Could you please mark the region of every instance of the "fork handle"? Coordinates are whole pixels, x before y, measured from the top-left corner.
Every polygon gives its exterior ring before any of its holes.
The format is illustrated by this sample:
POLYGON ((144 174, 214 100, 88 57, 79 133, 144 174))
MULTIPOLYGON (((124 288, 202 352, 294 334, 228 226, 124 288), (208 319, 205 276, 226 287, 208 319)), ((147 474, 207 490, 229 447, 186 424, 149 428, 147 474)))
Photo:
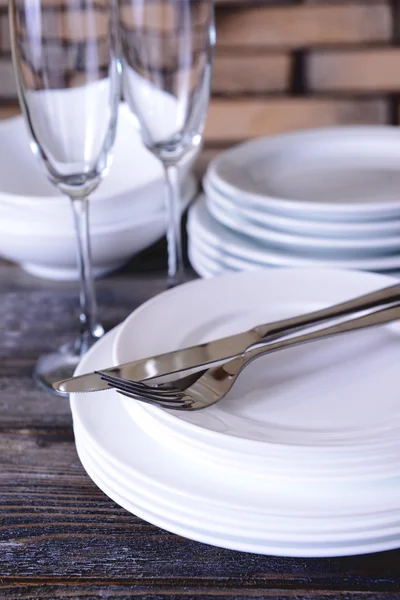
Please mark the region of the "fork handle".
POLYGON ((366 310, 393 303, 400 302, 400 283, 395 285, 375 291, 327 308, 267 324, 255 327, 254 330, 260 338, 259 343, 271 341, 283 335, 294 333, 296 330, 305 328, 334 318, 341 317, 366 310))
POLYGON ((292 338, 278 341, 256 349, 247 351, 237 358, 225 363, 222 367, 226 374, 234 376, 238 374, 244 367, 257 358, 283 349, 300 345, 310 342, 335 336, 339 334, 360 330, 362 329, 387 323, 400 319, 400 305, 396 305, 379 310, 363 316, 345 321, 338 324, 292 338))

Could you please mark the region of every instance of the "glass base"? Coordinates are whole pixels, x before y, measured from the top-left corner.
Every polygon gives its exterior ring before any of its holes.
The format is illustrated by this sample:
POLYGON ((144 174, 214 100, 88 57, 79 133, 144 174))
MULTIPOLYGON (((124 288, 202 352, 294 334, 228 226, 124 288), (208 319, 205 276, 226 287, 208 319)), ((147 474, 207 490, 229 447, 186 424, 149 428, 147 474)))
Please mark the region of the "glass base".
MULTIPOLYGON (((61 346, 57 351, 43 355, 39 358, 36 364, 33 375, 34 379, 40 388, 55 395, 64 397, 68 397, 67 393, 57 391, 53 388, 52 384, 58 381, 72 377, 84 353, 81 346, 75 342, 61 346)), ((98 339, 92 339, 94 343, 98 339)), ((85 352, 88 348, 88 347, 85 348, 85 352)))

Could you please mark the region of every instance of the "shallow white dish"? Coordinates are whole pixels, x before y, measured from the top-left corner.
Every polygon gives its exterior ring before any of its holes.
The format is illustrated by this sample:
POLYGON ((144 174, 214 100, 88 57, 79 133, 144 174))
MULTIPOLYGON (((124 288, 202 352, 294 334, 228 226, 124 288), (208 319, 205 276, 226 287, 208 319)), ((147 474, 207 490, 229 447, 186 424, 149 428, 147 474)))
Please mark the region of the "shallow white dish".
POLYGON ((225 195, 234 199, 238 203, 286 216, 313 219, 345 221, 366 221, 393 218, 400 219, 400 202, 398 196, 400 185, 400 172, 398 168, 398 157, 400 150, 400 133, 396 127, 383 126, 336 127, 284 134, 250 141, 223 152, 210 163, 206 176, 207 181, 225 195))
POLYGON ((214 187, 209 180, 204 179, 203 186, 207 196, 218 204, 222 200, 230 203, 230 210, 236 214, 274 230, 308 237, 336 239, 349 239, 353 240, 360 239, 377 238, 400 235, 400 219, 391 218, 387 220, 371 221, 342 221, 314 220, 286 215, 280 215, 245 204, 237 202, 235 198, 225 196, 214 187))
MULTIPOLYGON (((74 427, 75 437, 77 442, 91 458, 92 463, 103 477, 109 477, 121 490, 123 494, 134 494, 135 500, 147 505, 150 501, 158 512, 168 517, 174 510, 179 516, 179 520, 195 524, 205 516, 208 522, 213 524, 217 531, 233 532, 232 519, 234 512, 241 509, 241 505, 232 504, 232 499, 227 504, 210 499, 218 509, 217 514, 210 514, 207 506, 197 504, 201 495, 190 489, 190 484, 185 486, 178 498, 172 486, 160 484, 157 479, 152 478, 153 470, 146 474, 132 467, 132 461, 120 453, 111 453, 82 428, 75 419, 74 427), (186 506, 182 502, 182 498, 186 499, 186 506)), ((293 538, 300 535, 304 539, 319 536, 324 532, 330 536, 330 542, 343 536, 343 531, 362 532, 374 528, 391 526, 400 516, 400 511, 398 507, 383 512, 379 511, 354 513, 344 513, 337 496, 328 511, 319 506, 313 514, 303 504, 309 493, 301 492, 302 481, 292 481, 289 488, 292 493, 301 497, 299 509, 295 503, 294 498, 286 498, 282 506, 271 513, 271 504, 260 505, 248 514, 241 511, 240 520, 240 528, 252 533, 257 538, 260 534, 260 524, 281 537, 287 537, 287 528, 293 538)), ((311 484, 313 497, 310 502, 312 506, 316 505, 317 497, 322 490, 320 484, 311 484)), ((208 468, 209 459, 192 462, 200 471, 208 468)), ((271 500, 277 492, 275 481, 272 486, 266 486, 271 492, 271 500)), ((231 478, 233 474, 228 465, 224 470, 224 477, 231 478)), ((242 470, 243 484, 247 477, 246 470, 242 470)), ((262 480, 256 483, 259 490, 263 488, 262 480)), ((170 453, 171 458, 177 457, 175 453, 170 453)), ((289 484, 287 477, 284 486, 289 484)), ((143 425, 139 420, 137 426, 143 425)), ((342 486, 346 493, 346 486, 342 486)))
MULTIPOLYGON (((337 541, 332 543, 326 533, 316 541, 302 541, 310 535, 301 535, 299 541, 293 541, 294 535, 290 541, 275 540, 272 534, 265 541, 265 534, 258 526, 256 537, 251 537, 251 532, 244 536, 236 535, 231 531, 221 533, 221 525, 220 520, 213 526, 213 530, 202 528, 199 518, 193 517, 189 526, 181 511, 186 507, 181 503, 177 510, 171 510, 168 514, 161 517, 153 502, 148 499, 141 503, 136 490, 134 494, 117 483, 109 473, 105 474, 102 470, 98 469, 95 459, 77 439, 77 449, 79 457, 87 473, 100 489, 113 500, 128 511, 151 523, 184 537, 201 542, 226 548, 260 554, 300 557, 318 557, 341 556, 356 554, 363 554, 388 550, 397 548, 400 541, 398 519, 397 515, 391 516, 386 523, 374 528, 352 531, 349 535, 349 527, 340 540, 340 532, 336 535, 337 541)), ((353 524, 353 517, 349 524, 353 524)))
POLYGON ((199 261, 213 271, 218 269, 220 272, 231 271, 237 271, 257 269, 263 268, 261 267, 263 266, 256 263, 250 263, 244 259, 226 254, 222 257, 218 252, 214 252, 213 248, 205 243, 199 238, 195 238, 189 237, 188 251, 191 259, 198 262, 199 261))
MULTIPOLYGON (((78 278, 76 263, 76 242, 71 211, 68 210, 62 231, 53 228, 51 222, 45 221, 40 228, 28 223, 4 218, 0 219, 0 255, 14 262, 19 263, 24 270, 39 277, 57 280, 72 280, 78 278)), ((165 233, 166 221, 164 210, 158 210, 150 214, 136 217, 134 213, 127 219, 101 226, 93 226, 91 230, 91 242, 94 276, 99 277, 119 268, 133 256, 158 240, 165 233)), ((182 208, 186 207, 196 194, 197 182, 193 176, 189 175, 183 185, 182 192, 182 208)))
MULTIPOLYGON (((332 556, 377 551, 397 547, 400 542, 399 531, 398 499, 400 488, 396 482, 385 483, 379 488, 368 488, 366 503, 360 502, 358 496, 366 491, 360 485, 351 488, 323 487, 318 489, 306 488, 281 487, 277 489, 268 483, 250 481, 238 486, 236 477, 210 463, 197 464, 194 472, 192 462, 156 443, 136 424, 126 419, 125 412, 117 395, 111 391, 87 395, 84 403, 79 395, 71 395, 71 406, 78 449, 84 467, 103 491, 128 510, 165 529, 196 540, 224 547, 252 552, 290 556, 332 556)), ((78 369, 79 373, 95 369, 109 362, 114 331, 104 338, 85 356, 78 369)))
POLYGON ((229 269, 226 269, 220 265, 215 263, 207 258, 206 257, 203 261, 203 257, 198 253, 190 246, 188 246, 188 257, 190 264, 193 269, 200 277, 205 278, 213 277, 230 271, 229 269))
MULTIPOLYGON (((96 477, 122 496, 133 499, 135 504, 163 515, 164 518, 174 519, 181 525, 197 527, 205 515, 209 525, 213 525, 215 533, 233 534, 236 528, 232 526, 232 510, 224 510, 220 505, 216 515, 210 514, 204 506, 189 503, 185 507, 172 493, 163 488, 161 499, 156 485, 152 486, 149 481, 144 485, 124 467, 123 462, 117 465, 109 461, 104 453, 99 452, 100 448, 95 444, 75 425, 75 438, 79 454, 84 463, 96 477)), ((307 518, 299 518, 291 515, 283 516, 260 513, 251 515, 241 514, 241 529, 246 527, 246 537, 261 538, 264 534, 259 530, 268 527, 271 539, 301 543, 313 541, 319 543, 323 534, 325 543, 344 542, 348 540, 349 531, 360 539, 366 538, 379 534, 400 533, 400 510, 394 510, 384 514, 333 517, 329 520, 323 517, 307 518)))
POLYGON ((347 258, 356 258, 357 256, 370 257, 386 254, 400 253, 400 230, 397 235, 388 235, 384 237, 350 238, 339 238, 319 237, 279 231, 273 229, 264 223, 256 222, 252 216, 251 209, 238 207, 220 194, 207 192, 205 197, 208 210, 219 222, 240 235, 247 236, 269 248, 274 247, 294 252, 298 252, 322 258, 335 259, 345 256, 347 258))
POLYGON ((188 225, 189 236, 197 237, 207 244, 220 254, 221 259, 228 254, 243 259, 251 263, 257 263, 261 266, 292 267, 310 268, 308 267, 351 269, 378 271, 393 270, 400 269, 400 252, 392 255, 377 256, 372 258, 356 257, 340 257, 336 259, 321 257, 312 257, 296 252, 291 252, 276 248, 268 248, 247 237, 233 232, 221 224, 208 212, 204 198, 200 197, 189 210, 188 225))
MULTIPOLYGON (((263 268, 259 263, 249 261, 227 253, 223 253, 207 242, 202 240, 198 235, 189 235, 188 242, 188 256, 192 267, 200 277, 207 278, 235 271, 245 271, 263 268)), ((381 274, 396 278, 400 278, 400 271, 382 271, 381 274)), ((272 268, 265 265, 264 268, 272 268)))
MULTIPOLYGON (((261 268, 260 265, 253 263, 246 263, 244 266, 241 261, 235 257, 227 255, 222 259, 217 255, 213 257, 211 248, 197 241, 195 245, 189 242, 188 249, 189 260, 192 267, 199 276, 204 278, 208 278, 237 271, 248 270, 255 270, 261 268)), ((400 278, 400 272, 396 271, 382 271, 380 274, 396 278, 400 278)))
MULTIPOLYGON (((292 478, 310 479, 315 476, 338 480, 375 479, 400 475, 400 409, 396 387, 400 325, 396 324, 318 343, 318 353, 315 344, 264 357, 248 367, 225 399, 205 411, 191 412, 168 411, 126 400, 125 407, 135 421, 140 415, 150 434, 166 445, 181 449, 184 443, 188 455, 204 456, 207 452, 215 463, 243 468, 243 461, 248 461, 248 474, 275 476, 293 469, 292 478), (295 446, 296 457, 287 462, 295 446)), ((232 275, 182 286, 150 301, 134 312, 121 326, 114 346, 114 364, 122 363, 246 330, 252 326, 326 306, 393 283, 393 278, 365 273, 342 271, 274 269, 232 275), (150 326, 159 313, 170 316, 156 330, 150 326), (132 339, 141 341, 132 345, 132 339)))

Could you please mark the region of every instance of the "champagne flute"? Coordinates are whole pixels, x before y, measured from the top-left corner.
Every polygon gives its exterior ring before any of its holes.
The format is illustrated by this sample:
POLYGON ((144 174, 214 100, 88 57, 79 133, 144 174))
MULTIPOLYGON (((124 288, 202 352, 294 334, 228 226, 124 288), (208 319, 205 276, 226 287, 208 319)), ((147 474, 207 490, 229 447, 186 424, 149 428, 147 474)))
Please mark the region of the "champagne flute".
POLYGON ((169 286, 182 282, 184 276, 181 235, 181 208, 179 178, 179 163, 184 156, 200 145, 210 96, 213 51, 215 43, 214 10, 213 0, 118 0, 118 16, 122 63, 122 81, 124 97, 138 121, 144 145, 163 163, 166 185, 166 197, 169 286))
POLYGON ((117 50, 117 36, 116 7, 111 0, 51 0, 11 0, 9 6, 12 53, 20 104, 31 138, 30 147, 39 160, 51 182, 70 199, 76 231, 80 280, 80 331, 76 340, 51 353, 40 357, 36 365, 34 375, 40 385, 53 392, 52 382, 71 376, 83 354, 105 332, 97 318, 97 307, 91 265, 89 226, 89 195, 99 184, 108 171, 112 157, 111 152, 115 137, 120 91, 120 61, 117 50))

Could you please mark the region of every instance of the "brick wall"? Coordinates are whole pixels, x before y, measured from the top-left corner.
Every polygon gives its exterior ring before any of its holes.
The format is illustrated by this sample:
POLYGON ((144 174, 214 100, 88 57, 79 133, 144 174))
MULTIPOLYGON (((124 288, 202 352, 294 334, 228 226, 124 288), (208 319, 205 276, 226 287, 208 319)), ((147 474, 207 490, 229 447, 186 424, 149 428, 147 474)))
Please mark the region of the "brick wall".
MULTIPOLYGON (((212 155, 223 147, 247 138, 286 130, 334 124, 359 123, 400 123, 400 0, 217 0, 217 45, 212 99, 205 134, 205 149, 200 166, 200 171, 212 155)), ((6 117, 18 111, 11 61, 6 0, 0 0, 0 117, 6 117)))

